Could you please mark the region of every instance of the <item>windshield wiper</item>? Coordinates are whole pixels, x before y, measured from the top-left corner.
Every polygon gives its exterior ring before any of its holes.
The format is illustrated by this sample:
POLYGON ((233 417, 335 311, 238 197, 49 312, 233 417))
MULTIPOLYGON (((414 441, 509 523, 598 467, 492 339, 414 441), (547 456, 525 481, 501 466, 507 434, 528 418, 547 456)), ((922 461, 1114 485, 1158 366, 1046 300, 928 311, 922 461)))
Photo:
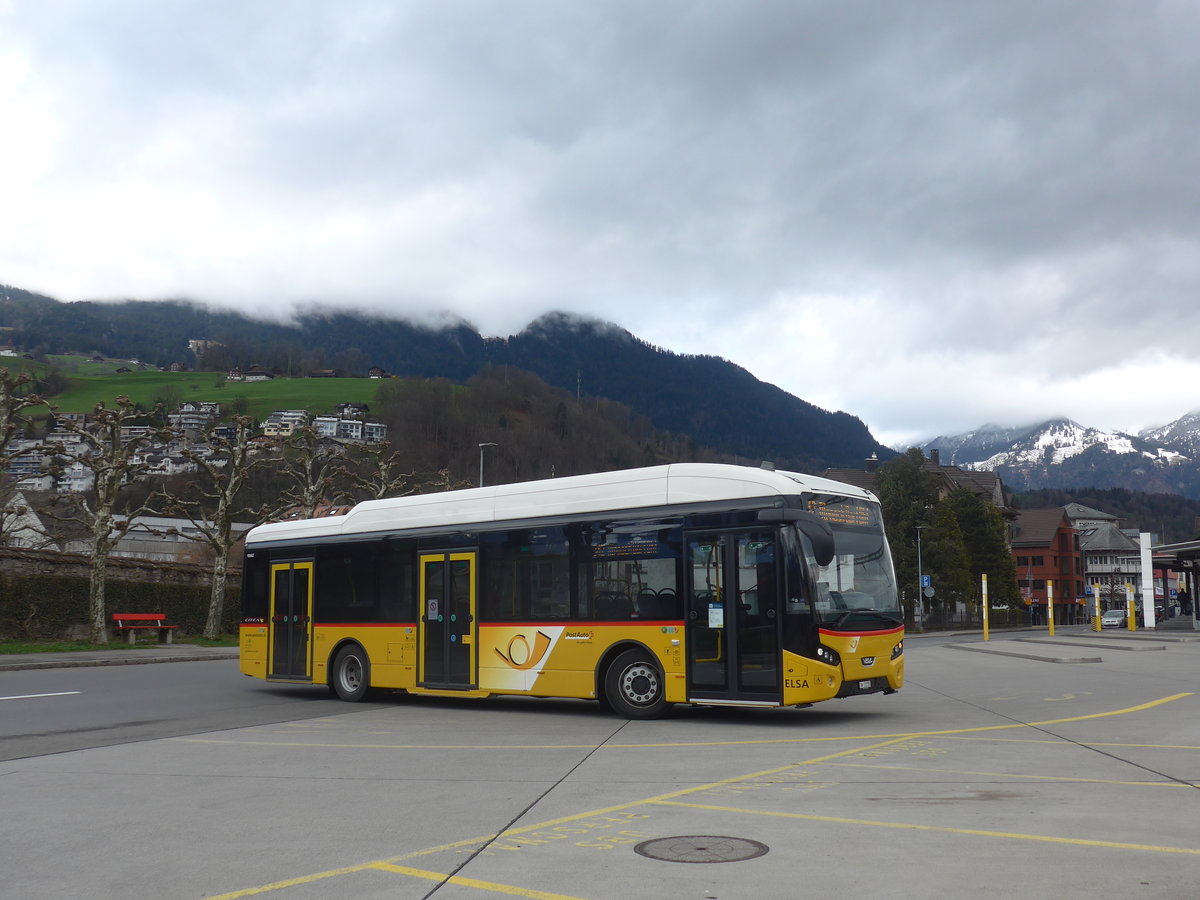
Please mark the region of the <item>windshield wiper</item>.
POLYGON ((903 621, 871 608, 854 608, 843 612, 831 623, 829 623, 832 628, 840 628, 850 616, 857 615, 873 616, 894 627, 898 627, 903 625, 903 621))

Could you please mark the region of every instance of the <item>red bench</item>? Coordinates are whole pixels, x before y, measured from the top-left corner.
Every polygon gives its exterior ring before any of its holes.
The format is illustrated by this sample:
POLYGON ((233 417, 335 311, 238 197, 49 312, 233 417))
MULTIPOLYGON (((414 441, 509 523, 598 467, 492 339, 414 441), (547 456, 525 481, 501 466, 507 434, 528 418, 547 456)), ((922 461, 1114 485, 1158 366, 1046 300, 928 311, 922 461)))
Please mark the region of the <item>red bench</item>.
POLYGON ((112 617, 114 630, 119 634, 123 632, 128 635, 128 642, 132 645, 136 643, 136 631, 144 629, 154 629, 158 631, 159 643, 172 644, 172 632, 179 626, 167 624, 165 614, 157 613, 114 613, 112 617))

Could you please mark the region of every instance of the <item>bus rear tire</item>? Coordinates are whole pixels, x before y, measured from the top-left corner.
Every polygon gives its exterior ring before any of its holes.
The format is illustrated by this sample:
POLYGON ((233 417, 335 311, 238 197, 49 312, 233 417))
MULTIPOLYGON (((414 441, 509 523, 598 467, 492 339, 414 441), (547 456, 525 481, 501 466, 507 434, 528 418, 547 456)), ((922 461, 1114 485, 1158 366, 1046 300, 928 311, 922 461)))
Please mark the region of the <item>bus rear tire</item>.
POLYGON ((370 663, 366 651, 358 644, 349 644, 340 649, 334 658, 330 686, 332 691, 337 698, 349 702, 358 702, 366 697, 370 688, 370 663))
POLYGON ((650 719, 660 717, 666 709, 664 674, 643 650, 627 650, 615 658, 606 671, 604 699, 616 714, 632 719, 650 719))

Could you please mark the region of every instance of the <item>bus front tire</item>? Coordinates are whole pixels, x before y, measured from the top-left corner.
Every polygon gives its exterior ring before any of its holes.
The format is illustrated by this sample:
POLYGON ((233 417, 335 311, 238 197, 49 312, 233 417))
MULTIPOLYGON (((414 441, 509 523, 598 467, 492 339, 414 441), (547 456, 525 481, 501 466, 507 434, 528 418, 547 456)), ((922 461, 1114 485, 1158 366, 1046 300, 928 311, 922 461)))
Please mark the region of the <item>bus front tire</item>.
POLYGON ((620 654, 608 668, 605 677, 605 691, 604 698, 615 713, 631 719, 648 719, 660 717, 666 708, 664 677, 660 669, 644 651, 630 650, 620 654))
POLYGON ((330 684, 333 694, 339 699, 350 702, 356 702, 365 698, 369 692, 370 680, 370 666, 369 659, 364 649, 356 644, 350 644, 339 650, 334 659, 330 684))

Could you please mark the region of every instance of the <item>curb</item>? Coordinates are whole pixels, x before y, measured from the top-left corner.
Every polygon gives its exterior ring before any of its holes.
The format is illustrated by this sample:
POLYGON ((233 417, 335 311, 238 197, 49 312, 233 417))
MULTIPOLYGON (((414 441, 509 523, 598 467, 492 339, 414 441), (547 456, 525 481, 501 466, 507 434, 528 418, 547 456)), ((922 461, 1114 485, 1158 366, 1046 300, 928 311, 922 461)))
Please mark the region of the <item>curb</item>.
POLYGON ((0 657, 0 672, 43 669, 114 666, 238 659, 238 654, 235 648, 228 653, 190 653, 134 657, 124 656, 115 656, 111 658, 98 658, 94 656, 85 656, 79 659, 39 659, 27 657, 7 663, 0 657))

